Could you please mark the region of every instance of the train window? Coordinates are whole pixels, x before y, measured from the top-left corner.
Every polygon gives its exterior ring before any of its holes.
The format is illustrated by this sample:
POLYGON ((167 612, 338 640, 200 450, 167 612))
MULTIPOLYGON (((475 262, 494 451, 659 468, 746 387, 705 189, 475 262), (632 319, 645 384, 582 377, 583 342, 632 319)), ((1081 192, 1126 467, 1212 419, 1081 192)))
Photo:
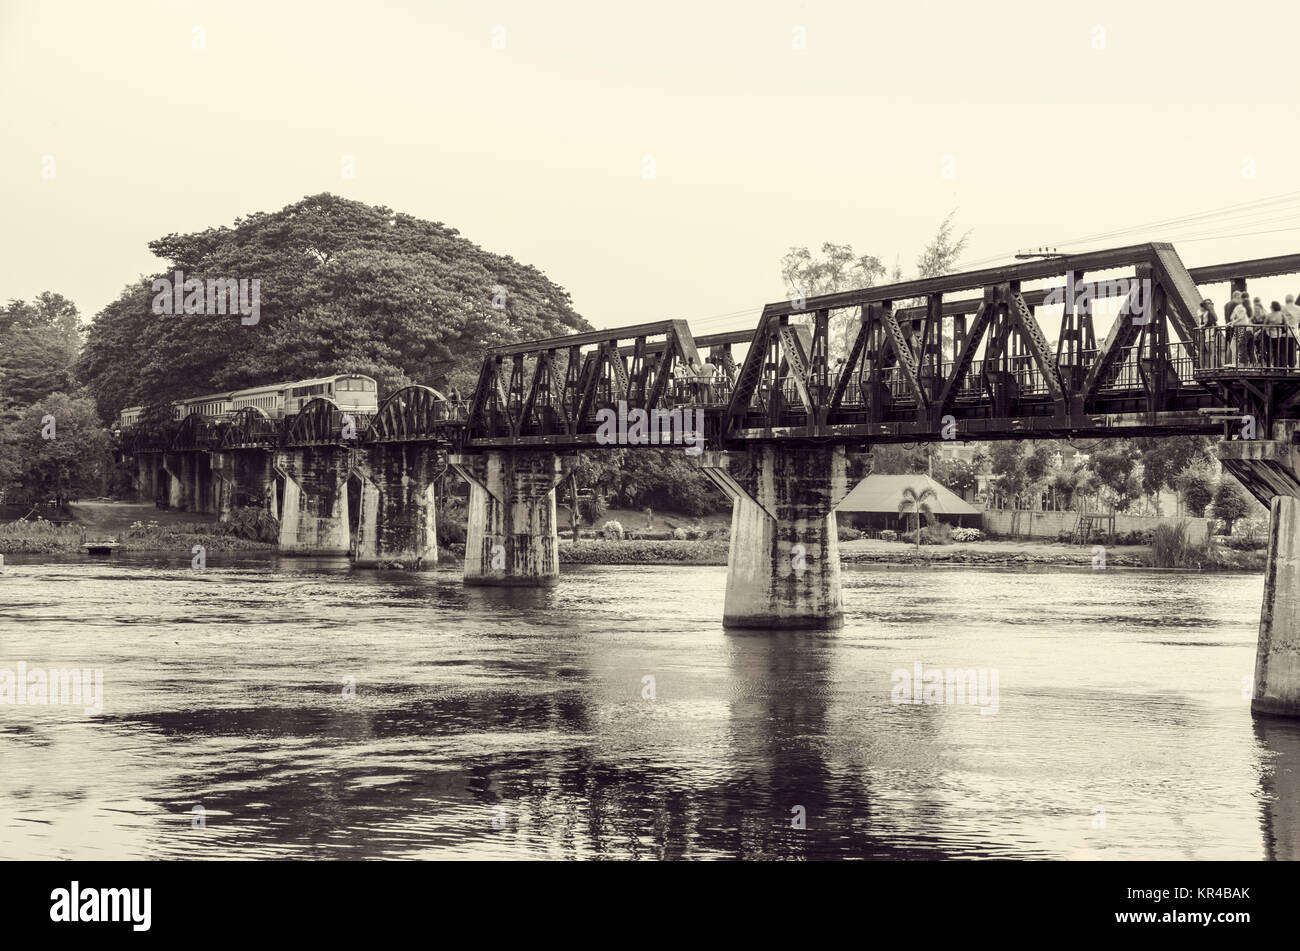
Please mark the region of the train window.
POLYGON ((367 379, 367 380, 362 381, 364 385, 364 390, 368 392, 375 392, 376 386, 375 381, 367 379))
POLYGON ((336 391, 342 392, 344 391, 352 391, 352 380, 341 379, 336 382, 336 391))

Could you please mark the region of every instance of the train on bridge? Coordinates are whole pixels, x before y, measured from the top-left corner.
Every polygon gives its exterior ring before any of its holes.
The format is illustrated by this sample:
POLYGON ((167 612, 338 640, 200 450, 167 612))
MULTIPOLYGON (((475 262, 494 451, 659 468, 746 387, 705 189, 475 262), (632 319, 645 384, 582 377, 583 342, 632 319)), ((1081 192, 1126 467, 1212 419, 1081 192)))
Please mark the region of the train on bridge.
MULTIPOLYGON (((313 399, 321 397, 331 400, 342 410, 362 414, 374 414, 378 407, 377 382, 371 377, 361 374, 341 374, 266 385, 221 393, 204 395, 173 402, 173 419, 178 422, 195 413, 210 419, 226 419, 247 408, 252 408, 270 419, 279 420, 299 412, 313 399)), ((133 406, 122 409, 117 420, 119 429, 125 431, 139 423, 144 406, 133 406)))

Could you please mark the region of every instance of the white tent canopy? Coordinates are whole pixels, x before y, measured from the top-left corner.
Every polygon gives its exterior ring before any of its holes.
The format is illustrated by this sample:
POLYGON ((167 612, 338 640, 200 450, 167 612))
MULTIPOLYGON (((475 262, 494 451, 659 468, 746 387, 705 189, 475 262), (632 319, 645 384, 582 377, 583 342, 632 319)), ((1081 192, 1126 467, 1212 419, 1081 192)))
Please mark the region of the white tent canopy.
POLYGON ((835 509, 841 512, 859 512, 896 514, 905 488, 910 487, 919 495, 925 488, 933 489, 937 498, 926 500, 932 512, 937 515, 976 515, 980 512, 928 475, 920 474, 892 475, 872 474, 855 487, 835 509))

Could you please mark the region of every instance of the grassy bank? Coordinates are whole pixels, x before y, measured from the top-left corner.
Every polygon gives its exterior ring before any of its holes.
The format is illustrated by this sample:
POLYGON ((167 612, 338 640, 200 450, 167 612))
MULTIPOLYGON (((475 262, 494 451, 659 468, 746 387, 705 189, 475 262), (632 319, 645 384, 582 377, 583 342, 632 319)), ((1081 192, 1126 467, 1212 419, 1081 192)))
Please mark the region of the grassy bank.
MULTIPOLYGON (((195 522, 164 525, 138 522, 112 536, 119 544, 121 552, 178 552, 188 554, 195 545, 202 545, 209 552, 275 550, 276 544, 250 540, 234 535, 232 527, 221 523, 195 522)), ((40 519, 0 525, 0 554, 15 553, 77 553, 85 540, 97 540, 101 537, 76 524, 57 525, 40 519)))
MULTIPOLYGON (((1094 549, 1100 547, 1021 539, 922 546, 919 550, 914 546, 872 539, 840 543, 841 559, 846 563, 912 564, 941 564, 1042 567, 1051 566, 1092 568, 1095 557, 1100 567, 1100 555, 1094 549)), ((1266 560, 1266 550, 1236 550, 1221 546, 1193 545, 1180 538, 1158 540, 1156 545, 1104 545, 1104 565, 1108 568, 1156 568, 1216 571, 1262 571, 1266 560)))
POLYGON ((583 539, 576 542, 562 540, 559 547, 560 564, 618 565, 657 564, 726 565, 729 542, 719 539, 697 540, 667 540, 663 541, 583 539))

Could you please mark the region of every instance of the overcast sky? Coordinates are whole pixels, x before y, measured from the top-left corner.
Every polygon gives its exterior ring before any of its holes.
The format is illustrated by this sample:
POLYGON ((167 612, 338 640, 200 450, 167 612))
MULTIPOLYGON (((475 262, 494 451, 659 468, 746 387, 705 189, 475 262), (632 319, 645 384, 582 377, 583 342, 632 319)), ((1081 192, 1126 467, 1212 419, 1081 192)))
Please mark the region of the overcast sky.
POLYGON ((408 2, 21 2, 1 0, 0 299, 59 290, 92 316, 136 276, 162 268, 145 246, 152 237, 220 225, 327 191, 445 223, 487 249, 533 264, 571 292, 578 311, 598 327, 685 316, 699 332, 750 326, 763 302, 784 296, 778 263, 789 246, 844 241, 912 271, 917 254, 948 210, 973 234, 963 265, 987 264, 1022 248, 1123 231, 1069 246, 1077 250, 1172 239, 1189 266, 1290 252, 1300 244, 1300 3, 1137 3, 803 2, 684 3, 408 2), (1169 227, 1132 230, 1136 225, 1261 203, 1169 227))

